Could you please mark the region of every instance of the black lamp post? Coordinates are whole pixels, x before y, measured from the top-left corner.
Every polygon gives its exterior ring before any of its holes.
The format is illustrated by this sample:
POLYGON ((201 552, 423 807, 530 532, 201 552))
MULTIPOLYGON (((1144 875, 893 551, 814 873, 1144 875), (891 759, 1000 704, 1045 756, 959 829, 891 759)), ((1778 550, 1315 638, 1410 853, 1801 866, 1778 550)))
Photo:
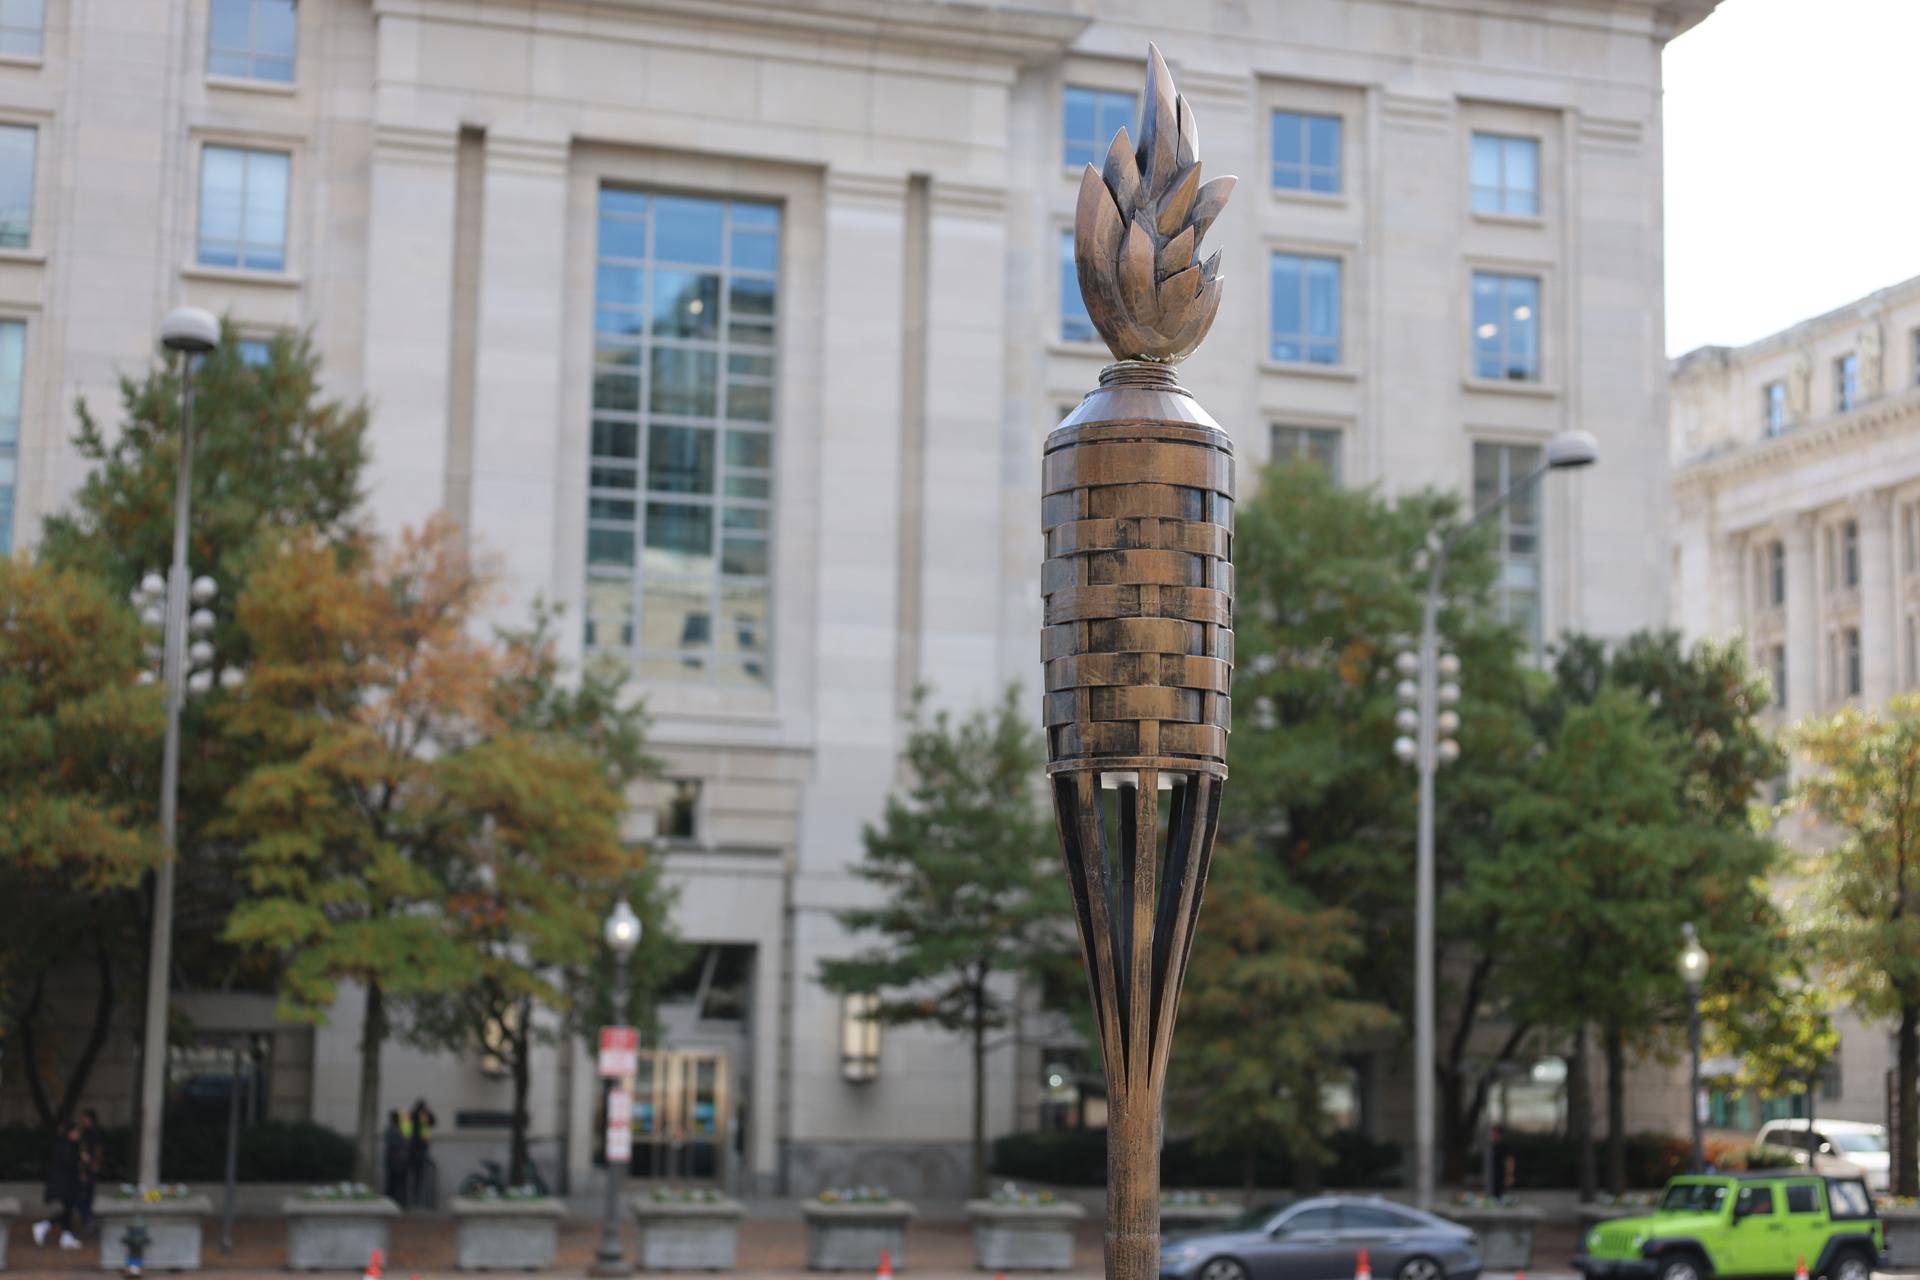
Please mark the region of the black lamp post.
POLYGON ((1709 956, 1698 940, 1693 923, 1682 926, 1685 940, 1680 956, 1679 967, 1689 998, 1690 1076, 1689 1102, 1693 1151, 1693 1173, 1704 1171, 1705 1165, 1700 1097, 1701 1034, 1700 1001, 1702 985, 1709 965, 1709 956))
MULTIPOLYGON (((623 1277, 631 1274, 621 1239, 619 1218, 621 1194, 626 1181, 626 1161, 615 1162, 610 1123, 606 1134, 605 1193, 602 1238, 589 1274, 604 1277, 623 1277)), ((603 926, 603 937, 614 958, 614 979, 612 995, 612 1017, 618 1020, 624 1013, 627 997, 629 959, 640 941, 642 930, 641 921, 623 898, 616 905, 603 926)), ((612 1110, 610 1089, 608 1111, 612 1110)))

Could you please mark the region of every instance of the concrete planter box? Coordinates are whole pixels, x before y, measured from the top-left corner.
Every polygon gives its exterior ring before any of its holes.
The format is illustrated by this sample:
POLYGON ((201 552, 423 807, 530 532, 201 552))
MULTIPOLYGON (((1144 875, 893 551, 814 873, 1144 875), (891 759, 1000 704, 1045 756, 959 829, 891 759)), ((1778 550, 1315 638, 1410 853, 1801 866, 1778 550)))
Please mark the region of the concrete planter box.
POLYGON ((1902 1208, 1886 1208, 1878 1211, 1884 1226, 1885 1238, 1890 1267, 1897 1270, 1920 1270, 1920 1209, 1902 1208))
POLYGON ((905 1229, 915 1210, 911 1204, 897 1199, 870 1203, 859 1203, 806 1201, 799 1206, 807 1225, 807 1267, 812 1270, 873 1272, 877 1267, 883 1250, 896 1271, 906 1266, 905 1229))
POLYGON ((724 1198, 710 1201, 670 1201, 642 1197, 631 1201, 631 1211, 639 1231, 638 1264, 641 1269, 660 1271, 728 1271, 736 1266, 738 1226, 746 1207, 739 1201, 724 1198))
POLYGON ((454 1197, 449 1204, 456 1226, 456 1266, 461 1270, 546 1270, 555 1258, 558 1225, 566 1209, 560 1200, 549 1198, 515 1200, 454 1197))
POLYGON ((360 1200, 325 1200, 300 1196, 283 1199, 280 1210, 287 1223, 286 1267, 296 1271, 365 1271, 373 1251, 389 1252, 389 1223, 400 1211, 395 1201, 382 1197, 360 1200))
POLYGON ((1086 1217, 1085 1212, 1078 1204, 1059 1202, 1039 1204, 998 1203, 988 1200, 972 1200, 966 1206, 973 1233, 975 1268, 990 1272, 1072 1269, 1075 1226, 1086 1217))
POLYGON ((1216 1229, 1238 1218, 1245 1210, 1238 1202, 1221 1202, 1209 1203, 1161 1203, 1160 1208, 1160 1229, 1163 1236, 1178 1232, 1216 1229))
POLYGON ((1531 1269, 1535 1235, 1543 1214, 1533 1208, 1488 1206, 1483 1207, 1457 1206, 1441 1210, 1442 1216, 1473 1230, 1480 1241, 1483 1265, 1487 1270, 1522 1271, 1531 1269))
POLYGON ((94 1208, 99 1230, 100 1260, 102 1270, 123 1271, 127 1260, 122 1237, 134 1218, 141 1218, 150 1237, 143 1257, 146 1271, 194 1271, 201 1268, 203 1235, 202 1220, 214 1211, 209 1196, 194 1194, 181 1198, 152 1202, 109 1195, 97 1197, 94 1208))

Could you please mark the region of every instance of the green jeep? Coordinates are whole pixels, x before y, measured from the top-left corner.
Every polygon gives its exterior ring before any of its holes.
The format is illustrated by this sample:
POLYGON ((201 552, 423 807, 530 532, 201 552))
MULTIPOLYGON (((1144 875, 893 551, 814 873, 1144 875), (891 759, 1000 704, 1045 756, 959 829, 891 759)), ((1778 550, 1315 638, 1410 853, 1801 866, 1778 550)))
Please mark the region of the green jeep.
POLYGON ((1572 1266, 1595 1280, 1706 1280, 1710 1277, 1787 1277, 1803 1264, 1810 1275, 1833 1280, 1869 1280, 1874 1269, 1885 1265, 1883 1229, 1864 1183, 1859 1176, 1823 1176, 1794 1169, 1730 1175, 1704 1175, 1673 1178, 1652 1214, 1604 1222, 1589 1233, 1572 1266))

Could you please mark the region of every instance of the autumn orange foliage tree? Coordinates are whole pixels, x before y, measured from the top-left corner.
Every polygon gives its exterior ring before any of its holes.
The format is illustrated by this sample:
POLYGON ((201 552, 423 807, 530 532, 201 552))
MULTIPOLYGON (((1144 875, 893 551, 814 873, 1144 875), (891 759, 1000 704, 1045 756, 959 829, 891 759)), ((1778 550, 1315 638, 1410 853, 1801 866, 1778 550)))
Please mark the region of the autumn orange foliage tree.
MULTIPOLYGON (((261 553, 237 608, 255 657, 248 696, 233 706, 227 729, 254 747, 259 762, 230 793, 220 831, 242 845, 251 895, 229 919, 230 939, 277 955, 283 1013, 318 1022, 334 1010, 339 983, 364 989, 356 1143, 358 1176, 373 1181, 381 1101, 380 1051, 414 1008, 443 1010, 477 988, 501 988, 511 1003, 567 1003, 569 970, 591 956, 598 918, 615 893, 642 874, 642 854, 620 842, 623 773, 578 736, 528 716, 528 666, 540 656, 525 644, 488 642, 475 626, 488 587, 446 522, 438 521, 353 560, 317 539, 301 535, 261 553)), ((524 1117, 524 1078, 515 1109, 524 1117)))

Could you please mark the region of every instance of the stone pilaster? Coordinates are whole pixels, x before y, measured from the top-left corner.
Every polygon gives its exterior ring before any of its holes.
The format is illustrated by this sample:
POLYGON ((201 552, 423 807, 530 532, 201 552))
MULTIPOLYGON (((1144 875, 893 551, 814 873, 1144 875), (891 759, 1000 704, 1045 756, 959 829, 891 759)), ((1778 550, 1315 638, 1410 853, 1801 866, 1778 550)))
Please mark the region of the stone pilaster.
POLYGON ((1823 659, 1815 572, 1818 523, 1812 512, 1797 512, 1790 518, 1783 533, 1786 554, 1787 714, 1796 718, 1815 712, 1822 706, 1822 679, 1823 659))

